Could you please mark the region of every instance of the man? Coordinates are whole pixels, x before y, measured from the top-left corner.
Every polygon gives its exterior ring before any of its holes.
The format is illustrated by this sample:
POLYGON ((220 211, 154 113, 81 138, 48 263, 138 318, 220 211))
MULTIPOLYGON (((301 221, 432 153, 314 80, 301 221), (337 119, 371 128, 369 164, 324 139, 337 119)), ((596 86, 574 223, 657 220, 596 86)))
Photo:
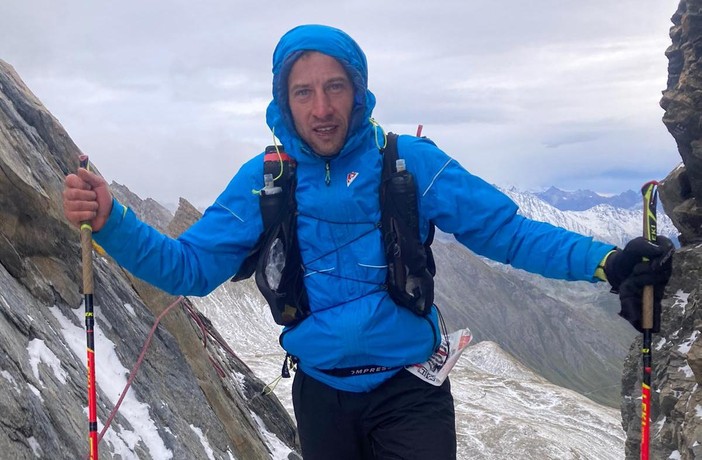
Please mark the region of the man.
MULTIPOLYGON (((296 163, 297 236, 305 274, 304 283, 311 315, 281 332, 280 343, 299 362, 293 386, 293 400, 303 454, 306 459, 414 458, 419 459, 452 459, 457 454, 453 404, 448 379, 439 386, 431 385, 402 369, 406 366, 426 361, 441 343, 437 309, 433 307, 426 317, 396 305, 385 288, 387 265, 380 229, 381 211, 379 194, 385 133, 371 117, 376 97, 368 90, 366 58, 359 46, 342 31, 325 26, 310 25, 294 28, 282 37, 273 55, 273 99, 267 110, 267 123, 296 163)), ((574 233, 520 216, 514 203, 490 185, 471 174, 427 139, 399 136, 398 149, 417 185, 421 241, 427 239, 431 222, 476 253, 547 277, 594 282, 608 278, 613 287, 640 294, 642 283, 656 284, 657 306, 670 273, 671 242, 661 236, 656 246, 638 238, 621 250, 574 233), (653 262, 641 263, 644 256, 653 262)), ((263 160, 260 154, 244 165, 198 223, 174 241, 138 220, 131 211, 112 199, 105 181, 83 169, 65 179, 64 205, 66 217, 75 224, 91 220, 96 241, 121 264, 137 276, 173 294, 205 295, 238 272, 263 230, 258 196, 250 191, 263 188, 263 160)), ((622 314, 639 327, 640 296, 633 296, 622 314)))

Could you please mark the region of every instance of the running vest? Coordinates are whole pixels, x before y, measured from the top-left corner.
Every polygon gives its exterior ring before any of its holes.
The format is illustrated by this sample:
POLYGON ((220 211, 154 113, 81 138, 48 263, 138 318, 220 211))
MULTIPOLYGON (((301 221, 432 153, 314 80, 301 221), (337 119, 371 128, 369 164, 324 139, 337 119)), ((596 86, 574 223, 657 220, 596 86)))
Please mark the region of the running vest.
MULTIPOLYGON (((296 177, 296 161, 284 152, 282 146, 267 146, 264 156, 264 187, 261 191, 259 202, 264 229, 232 281, 239 281, 250 277, 254 272, 257 286, 268 303, 275 322, 281 325, 293 325, 310 315, 309 301, 304 284, 304 268, 301 258, 297 233, 297 207, 295 199, 296 177)), ((433 240, 435 228, 431 223, 426 242, 420 241, 417 190, 413 175, 405 169, 404 160, 398 157, 397 134, 388 133, 386 146, 379 152, 384 156, 380 190, 381 230, 388 268, 386 282, 383 287, 395 303, 421 316, 426 316, 433 306, 435 265, 430 246, 433 240)))

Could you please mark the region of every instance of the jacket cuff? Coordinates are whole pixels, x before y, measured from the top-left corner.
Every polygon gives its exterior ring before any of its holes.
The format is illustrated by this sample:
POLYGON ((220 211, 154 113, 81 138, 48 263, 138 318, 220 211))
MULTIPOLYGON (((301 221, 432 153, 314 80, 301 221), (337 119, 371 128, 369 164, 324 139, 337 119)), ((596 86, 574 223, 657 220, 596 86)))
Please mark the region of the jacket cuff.
POLYGON ((118 227, 123 221, 127 214, 128 208, 122 204, 113 197, 113 203, 111 211, 105 224, 99 231, 93 233, 95 237, 99 238, 108 235, 118 227))
POLYGON ((611 254, 615 252, 615 248, 609 251, 599 263, 594 273, 594 277, 602 281, 608 281, 605 270, 604 270, 607 259, 611 254))

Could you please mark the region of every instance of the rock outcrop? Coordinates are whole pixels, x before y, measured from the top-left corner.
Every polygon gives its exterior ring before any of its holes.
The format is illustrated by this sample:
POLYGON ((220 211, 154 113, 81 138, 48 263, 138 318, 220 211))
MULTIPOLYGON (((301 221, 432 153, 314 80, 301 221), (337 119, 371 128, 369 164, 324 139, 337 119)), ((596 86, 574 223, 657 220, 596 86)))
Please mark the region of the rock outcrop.
POLYGON ((661 105, 665 111, 663 122, 675 140, 683 163, 668 175, 660 187, 661 197, 667 213, 681 233, 681 244, 702 242, 702 152, 702 125, 699 120, 702 109, 702 98, 700 92, 702 85, 702 73, 700 69, 700 43, 702 39, 702 2, 695 0, 682 0, 672 18, 673 26, 670 31, 672 44, 665 53, 669 60, 667 88, 663 92, 661 105))
MULTIPOLYGON (((663 303, 663 319, 660 334, 655 334, 652 351, 653 355, 651 458, 670 458, 687 459, 702 458, 702 391, 702 340, 699 335, 702 324, 702 175, 702 125, 700 119, 702 112, 702 0, 682 0, 672 18, 673 25, 670 31, 672 44, 666 52, 669 62, 667 87, 663 93, 661 104, 665 111, 663 121, 676 142, 682 161, 681 165, 669 174, 660 186, 660 193, 663 206, 680 233, 681 249, 675 254, 673 272, 663 303)), ((625 366, 622 385, 622 407, 623 426, 627 434, 626 459, 640 458, 641 420, 641 338, 632 344, 625 366)))
MULTIPOLYGON (((3 458, 84 458, 87 453, 87 398, 80 265, 79 232, 63 219, 61 199, 64 175, 77 169, 79 150, 59 123, 41 104, 7 63, 0 61, 0 410, 4 419, 0 427, 0 450, 3 458)), ((273 395, 260 396, 263 385, 232 352, 213 326, 186 298, 166 315, 157 329, 133 384, 100 445, 101 458, 136 455, 140 458, 212 458, 267 459, 285 452, 296 458, 295 428, 291 418, 273 395)), ((111 259, 94 256, 98 419, 100 429, 114 406, 156 318, 173 299, 128 277, 111 259)), ((175 232, 188 226, 184 221, 168 224, 159 210, 160 225, 175 232)))
POLYGON ((134 212, 143 220, 148 222, 155 228, 163 233, 168 233, 167 228, 173 217, 170 211, 156 201, 150 198, 143 200, 135 194, 126 186, 113 181, 110 185, 110 189, 114 197, 122 203, 134 203, 131 207, 134 212))

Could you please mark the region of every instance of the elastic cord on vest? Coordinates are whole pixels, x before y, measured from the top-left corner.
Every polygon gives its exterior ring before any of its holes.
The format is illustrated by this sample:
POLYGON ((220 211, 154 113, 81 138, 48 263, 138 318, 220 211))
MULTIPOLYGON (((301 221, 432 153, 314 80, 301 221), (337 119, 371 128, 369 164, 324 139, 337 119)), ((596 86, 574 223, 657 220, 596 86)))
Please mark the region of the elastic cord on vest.
MULTIPOLYGON (((296 177, 296 162, 277 145, 268 147, 264 156, 264 176, 266 185, 261 191, 259 198, 264 231, 232 281, 248 278, 255 272, 257 286, 268 302, 275 322, 282 325, 293 325, 311 314, 306 290, 303 281, 305 274, 297 237, 297 204, 295 199, 296 177)), ((429 223, 429 236, 426 242, 420 241, 417 187, 412 174, 404 165, 404 160, 399 158, 397 143, 398 135, 383 132, 384 146, 379 150, 383 157, 380 193, 381 222, 380 227, 387 264, 386 287, 389 295, 396 304, 407 309, 420 316, 427 316, 433 307, 435 265, 430 247, 434 232, 434 225, 429 223)))

